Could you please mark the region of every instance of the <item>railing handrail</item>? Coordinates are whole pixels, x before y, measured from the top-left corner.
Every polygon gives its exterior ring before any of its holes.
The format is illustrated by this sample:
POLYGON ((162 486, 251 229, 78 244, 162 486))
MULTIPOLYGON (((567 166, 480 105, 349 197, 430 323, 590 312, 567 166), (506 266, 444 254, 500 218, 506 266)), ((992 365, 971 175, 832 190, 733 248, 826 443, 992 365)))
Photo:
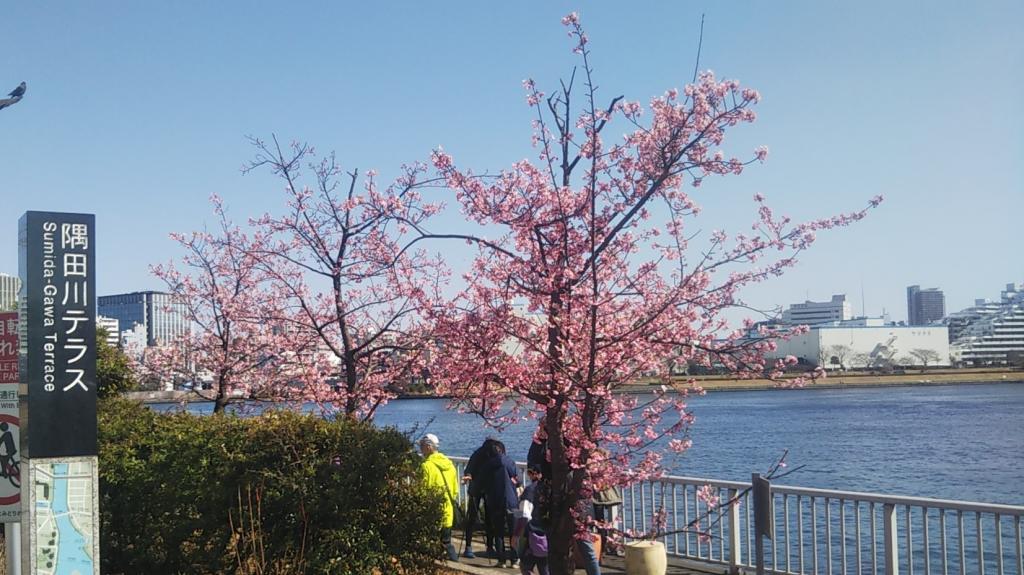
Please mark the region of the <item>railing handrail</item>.
MULTIPOLYGON (((774 493, 809 496, 841 500, 860 501, 896 505, 986 513, 1024 517, 1024 506, 909 496, 803 487, 779 484, 771 486, 774 493)), ((742 490, 750 487, 750 482, 733 481, 687 476, 666 475, 649 481, 669 484, 692 485, 709 485, 720 488, 742 490)), ((465 464, 469 461, 469 457, 453 456, 452 461, 465 464)), ((527 463, 516 461, 517 468, 525 469, 527 463)))

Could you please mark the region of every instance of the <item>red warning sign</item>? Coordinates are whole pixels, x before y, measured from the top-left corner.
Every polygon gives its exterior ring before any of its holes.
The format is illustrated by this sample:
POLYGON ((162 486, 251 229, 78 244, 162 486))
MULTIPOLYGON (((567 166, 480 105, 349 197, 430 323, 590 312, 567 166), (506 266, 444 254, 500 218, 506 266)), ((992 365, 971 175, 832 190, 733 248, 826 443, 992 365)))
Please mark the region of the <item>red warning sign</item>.
POLYGON ((18 383, 18 313, 0 313, 0 384, 7 383, 18 383))

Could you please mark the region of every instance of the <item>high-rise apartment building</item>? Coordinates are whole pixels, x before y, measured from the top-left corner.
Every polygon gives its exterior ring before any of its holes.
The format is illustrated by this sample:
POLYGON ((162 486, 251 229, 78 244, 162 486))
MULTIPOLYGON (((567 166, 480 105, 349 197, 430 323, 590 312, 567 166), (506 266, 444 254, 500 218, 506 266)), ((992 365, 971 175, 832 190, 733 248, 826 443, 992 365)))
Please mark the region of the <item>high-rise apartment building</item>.
POLYGON ((960 311, 951 313, 943 319, 943 323, 948 326, 950 343, 958 340, 966 329, 971 325, 987 317, 1000 313, 1003 309, 1003 304, 998 301, 993 301, 986 299, 976 299, 973 306, 960 311))
POLYGON ((188 332, 189 328, 183 304, 174 301, 172 294, 151 291, 104 296, 98 297, 98 311, 100 315, 117 319, 121 331, 129 331, 140 325, 145 328, 147 346, 163 345, 188 332))
POLYGON ((0 311, 17 311, 18 305, 18 295, 20 288, 20 277, 4 274, 0 274, 0 311))
POLYGON ((103 329, 106 335, 106 340, 107 344, 113 347, 118 347, 120 340, 120 331, 119 327, 120 323, 116 318, 112 318, 99 315, 96 319, 96 324, 98 329, 103 329))
POLYGON ((1011 284, 1006 285, 999 302, 985 302, 952 315, 957 319, 958 334, 950 345, 950 350, 957 362, 964 365, 995 365, 1016 364, 1024 360, 1024 285, 1011 284))
POLYGON ((944 293, 937 288, 930 288, 922 290, 919 285, 915 285, 907 287, 908 318, 908 326, 919 326, 928 325, 942 320, 945 316, 945 302, 944 293))
POLYGON ((831 301, 825 302, 816 302, 810 301, 794 304, 784 311, 782 317, 782 323, 789 326, 802 325, 811 326, 824 323, 850 320, 852 316, 852 309, 850 303, 846 301, 846 294, 832 295, 831 301))

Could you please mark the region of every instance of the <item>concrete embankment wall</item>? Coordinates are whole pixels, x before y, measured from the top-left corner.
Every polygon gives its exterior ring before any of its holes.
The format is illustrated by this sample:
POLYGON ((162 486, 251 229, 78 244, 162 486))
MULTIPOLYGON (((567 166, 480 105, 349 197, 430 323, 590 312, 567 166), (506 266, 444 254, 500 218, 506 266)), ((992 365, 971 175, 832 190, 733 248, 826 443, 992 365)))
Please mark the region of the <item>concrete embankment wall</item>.
MULTIPOLYGON (((829 372, 826 377, 806 382, 805 389, 831 389, 861 387, 974 384, 991 383, 1024 383, 1024 370, 994 369, 939 369, 920 371, 916 370, 890 374, 881 374, 858 372, 829 372)), ((779 382, 763 379, 736 379, 723 376, 696 377, 698 384, 708 391, 742 391, 771 389, 780 387, 779 382)), ((629 392, 640 392, 649 389, 648 385, 639 384, 626 387, 629 392)), ((678 381, 685 381, 684 377, 678 381)))
MULTIPOLYGON (((1024 371, 1018 370, 949 369, 897 374, 876 374, 849 372, 845 373, 832 373, 828 377, 807 383, 804 389, 835 389, 861 387, 980 384, 985 383, 1024 383, 1024 371)), ((742 380, 732 379, 722 376, 699 377, 697 382, 708 391, 745 391, 775 389, 779 386, 776 382, 762 379, 742 380)), ((138 391, 125 394, 130 398, 147 403, 167 403, 208 401, 192 391, 138 391)), ((640 393, 650 391, 652 386, 647 384, 637 384, 624 387, 625 392, 640 393)), ((410 396, 420 398, 430 396, 410 396)))

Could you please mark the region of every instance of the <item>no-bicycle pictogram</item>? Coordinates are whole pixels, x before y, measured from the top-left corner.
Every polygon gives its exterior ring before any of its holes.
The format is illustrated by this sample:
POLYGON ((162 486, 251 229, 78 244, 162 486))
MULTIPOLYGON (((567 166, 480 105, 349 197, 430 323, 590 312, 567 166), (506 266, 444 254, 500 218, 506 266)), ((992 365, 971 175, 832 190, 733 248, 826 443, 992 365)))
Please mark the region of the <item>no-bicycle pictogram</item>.
POLYGON ((19 422, 18 417, 8 414, 0 413, 0 505, 16 505, 20 500, 20 463, 17 453, 19 422))

